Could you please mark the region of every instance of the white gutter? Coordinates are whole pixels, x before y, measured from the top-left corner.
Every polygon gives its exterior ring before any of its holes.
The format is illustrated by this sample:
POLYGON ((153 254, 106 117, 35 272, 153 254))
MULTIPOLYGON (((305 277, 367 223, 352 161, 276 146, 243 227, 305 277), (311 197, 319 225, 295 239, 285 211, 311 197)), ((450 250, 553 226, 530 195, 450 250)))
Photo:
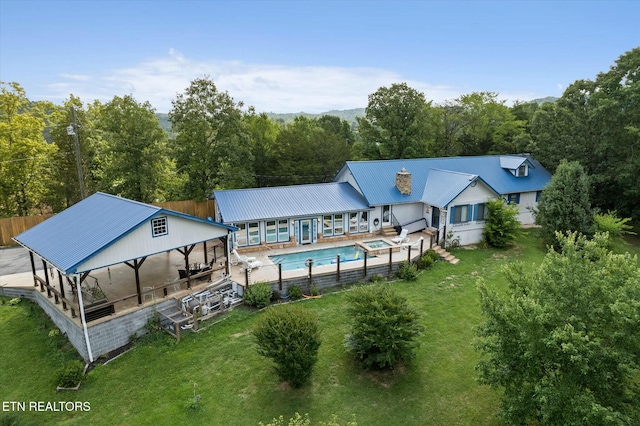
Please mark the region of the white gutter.
POLYGON ((82 296, 80 280, 80 275, 75 273, 75 278, 76 284, 79 303, 79 308, 81 316, 81 320, 83 328, 86 344, 90 362, 94 361, 91 348, 88 332, 85 316, 82 296))

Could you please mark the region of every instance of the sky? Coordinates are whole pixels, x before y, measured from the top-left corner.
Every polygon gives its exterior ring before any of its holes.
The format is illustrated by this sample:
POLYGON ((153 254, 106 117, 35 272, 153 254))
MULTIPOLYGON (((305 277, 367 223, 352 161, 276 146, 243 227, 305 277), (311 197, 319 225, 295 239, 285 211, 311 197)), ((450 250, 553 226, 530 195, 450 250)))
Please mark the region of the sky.
POLYGON ((436 105, 476 91, 496 92, 506 104, 550 96, 560 97, 567 86, 579 79, 595 79, 599 72, 606 72, 622 54, 640 45, 640 1, 542 1, 450 1, 290 0, 286 1, 156 0, 38 0, 0 0, 0 81, 20 83, 30 101, 48 100, 60 105, 73 94, 86 104, 95 101, 108 102, 115 96, 131 95, 140 103, 148 101, 157 112, 169 112, 177 94, 184 93, 192 80, 208 76, 219 90, 259 112, 319 112, 367 107, 368 96, 380 88, 403 82, 422 93, 436 105))

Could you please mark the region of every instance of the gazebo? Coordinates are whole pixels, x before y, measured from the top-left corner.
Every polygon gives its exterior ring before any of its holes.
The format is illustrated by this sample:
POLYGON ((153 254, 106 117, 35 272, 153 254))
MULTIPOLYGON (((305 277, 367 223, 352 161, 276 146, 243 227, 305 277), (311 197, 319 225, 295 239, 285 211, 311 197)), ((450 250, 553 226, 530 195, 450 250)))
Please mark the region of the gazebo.
POLYGON ((221 274, 229 275, 229 236, 237 228, 209 220, 107 194, 98 192, 14 238, 17 243, 29 250, 35 288, 40 286, 40 292, 55 300, 55 305, 61 305, 63 309, 52 309, 37 300, 60 329, 68 335, 69 339, 83 357, 91 362, 97 357, 126 344, 132 335, 139 331, 158 309, 176 301, 167 297, 168 289, 179 290, 183 284, 188 290, 198 278, 210 277, 214 268, 222 268, 221 274), (148 275, 149 282, 144 281, 140 273, 147 259, 157 259, 145 265, 167 261, 160 254, 170 255, 175 249, 185 261, 175 280, 148 275), (111 268, 128 265, 133 273, 117 283, 119 294, 115 299, 107 300, 96 281, 92 287, 88 279, 92 271, 107 270, 111 281, 111 268), (207 242, 223 246, 220 258, 214 252, 213 259, 208 258, 207 242), (36 267, 37 257, 42 261, 42 276, 38 275, 36 267), (194 249, 199 244, 203 245, 202 256, 195 256, 194 249), (157 290, 163 294, 162 300, 156 301, 157 290), (124 306, 128 308, 116 313, 116 306, 124 306), (152 305, 145 303, 151 294, 152 305), (80 325, 76 322, 79 313, 80 325))

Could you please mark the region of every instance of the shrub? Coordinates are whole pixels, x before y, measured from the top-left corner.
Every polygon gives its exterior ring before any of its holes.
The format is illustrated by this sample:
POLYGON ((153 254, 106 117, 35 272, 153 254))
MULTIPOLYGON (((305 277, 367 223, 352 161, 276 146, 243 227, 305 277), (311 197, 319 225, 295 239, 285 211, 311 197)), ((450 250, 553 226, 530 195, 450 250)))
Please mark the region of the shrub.
POLYGON ((315 365, 320 344, 320 335, 317 315, 298 305, 288 304, 268 309, 258 321, 253 333, 257 343, 259 354, 272 359, 275 363, 275 371, 280 378, 295 387, 300 387, 310 379, 314 365, 315 365))
POLYGON ((415 265, 405 261, 400 266, 397 273, 398 277, 403 280, 409 281, 413 281, 417 279, 417 268, 415 265))
POLYGON ((418 261, 417 266, 418 269, 427 269, 431 267, 433 265, 434 261, 428 254, 424 254, 418 261))
POLYGON ((430 257, 434 263, 440 259, 440 255, 434 250, 432 249, 428 249, 425 255, 430 257))
POLYGON ((288 293, 291 299, 300 299, 302 296, 302 290, 300 286, 294 285, 289 287, 288 288, 288 293))
POLYGON ((13 306, 14 306, 20 303, 22 299, 20 298, 13 298, 8 302, 8 305, 13 306))
POLYGON ((80 360, 75 360, 67 363, 59 370, 56 375, 56 379, 58 386, 67 388, 74 387, 78 385, 82 379, 84 375, 84 365, 80 360))
POLYGON ((248 287, 244 294, 243 299, 246 304, 250 306, 253 306, 259 309, 266 307, 270 304, 271 298, 273 292, 272 287, 267 283, 261 282, 252 285, 248 287))
POLYGON ((594 215, 594 219, 597 232, 602 232, 600 233, 608 232, 610 237, 619 237, 625 234, 631 234, 635 235, 635 233, 631 231, 632 226, 627 224, 632 218, 621 218, 617 217, 616 211, 608 211, 607 213, 594 215))
POLYGON ((493 200, 489 200, 486 204, 488 215, 485 221, 484 232, 484 239, 488 245, 497 248, 505 248, 513 242, 520 231, 521 225, 518 219, 519 210, 516 205, 508 205, 501 197, 493 200))
MULTIPOLYGON (((259 426, 311 426, 312 424, 307 412, 303 417, 299 412, 295 412, 294 416, 285 421, 284 416, 280 415, 278 418, 274 418, 271 422, 264 424, 260 421, 259 426)), ((331 416, 330 420, 326 422, 322 421, 316 424, 319 426, 340 426, 341 424, 339 421, 338 416, 334 414, 331 416)), ((357 423, 355 419, 355 415, 353 415, 353 420, 346 423, 345 422, 345 426, 357 426, 357 423)))
POLYGON ((312 284, 310 287, 310 294, 313 296, 317 296, 320 294, 319 289, 316 284, 312 284))
POLYGON ((406 298, 397 294, 387 285, 375 285, 356 288, 347 295, 348 306, 347 313, 350 318, 350 332, 346 337, 345 344, 363 366, 368 369, 380 369, 391 368, 401 361, 407 360, 414 355, 414 349, 420 344, 415 340, 423 332, 423 327, 418 324, 419 313, 408 305, 406 298))

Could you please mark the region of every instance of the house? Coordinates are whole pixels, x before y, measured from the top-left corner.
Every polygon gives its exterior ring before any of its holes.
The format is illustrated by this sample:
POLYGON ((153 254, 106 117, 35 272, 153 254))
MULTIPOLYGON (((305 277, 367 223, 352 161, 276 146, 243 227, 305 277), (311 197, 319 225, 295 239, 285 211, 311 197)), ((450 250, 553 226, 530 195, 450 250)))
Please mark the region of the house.
MULTIPOLYGON (((180 253, 182 267, 189 271, 194 261, 207 263, 206 242, 219 239, 226 249, 222 256, 228 258, 228 238, 237 228, 174 211, 98 192, 83 200, 14 238, 16 242, 29 250, 34 284, 28 289, 3 288, 1 294, 28 297, 37 302, 68 337, 71 343, 86 360, 92 361, 98 356, 125 345, 133 334, 140 330, 159 308, 176 303, 167 296, 169 288, 177 292, 182 283, 189 289, 192 282, 188 276, 178 284, 164 281, 169 277, 159 276, 158 265, 167 263, 171 251, 175 250, 180 253), (204 259, 197 258, 191 250, 199 243, 205 244, 204 259), (165 297, 158 303, 151 305, 145 303, 145 295, 151 296, 152 301, 163 292, 165 297), (100 287, 92 274, 108 276, 108 284, 100 287), (120 287, 117 297, 107 299, 106 294, 113 291, 120 287), (126 264, 117 274, 112 268, 126 264), (35 266, 41 262, 42 267, 38 272, 35 266)), ((172 270, 172 274, 177 274, 179 270, 172 270)))
POLYGON ((234 240, 237 247, 269 247, 283 244, 311 244, 323 241, 357 235, 378 233, 388 227, 404 227, 413 232, 429 228, 440 242, 451 230, 463 245, 480 242, 486 213, 485 204, 491 198, 502 197, 509 203, 519 205, 519 221, 524 225, 534 224, 533 209, 537 204, 540 193, 552 176, 537 161, 527 155, 483 156, 363 161, 348 161, 337 174, 332 183, 281 187, 213 191, 210 197, 216 200, 216 220, 239 228, 234 240))

